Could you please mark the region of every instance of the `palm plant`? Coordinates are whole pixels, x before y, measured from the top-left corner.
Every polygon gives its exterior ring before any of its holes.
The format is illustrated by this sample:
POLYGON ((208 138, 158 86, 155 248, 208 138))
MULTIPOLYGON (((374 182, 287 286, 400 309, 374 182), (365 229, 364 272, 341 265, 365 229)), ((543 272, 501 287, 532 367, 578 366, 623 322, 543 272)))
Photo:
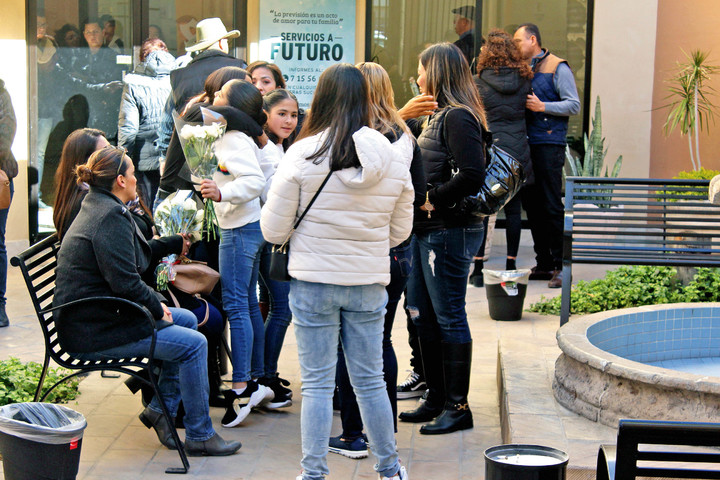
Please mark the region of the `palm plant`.
MULTIPOLYGON (((573 176, 597 177, 601 176, 602 169, 607 152, 607 148, 604 147, 605 138, 602 137, 602 125, 600 97, 598 96, 596 100, 595 113, 592 122, 592 129, 589 137, 585 133, 584 138, 585 155, 583 159, 575 158, 570 152, 569 148, 566 147, 566 154, 571 172, 573 176)), ((608 167, 605 168, 604 177, 618 177, 622 163, 622 156, 619 156, 614 165, 612 171, 609 172, 608 167)))
MULTIPOLYGON (((596 100, 595 112, 592 121, 592 128, 589 138, 586 133, 584 139, 585 154, 582 160, 573 156, 568 146, 566 146, 566 157, 572 176, 595 177, 600 177, 607 153, 607 149, 604 145, 605 139, 602 135, 602 122, 600 97, 598 96, 596 100)), ((603 189, 588 192, 588 200, 593 203, 597 203, 601 208, 609 206, 598 202, 611 200, 609 196, 597 195, 604 193, 611 193, 613 189, 603 189)), ((611 171, 606 165, 603 177, 618 177, 622 164, 622 154, 615 162, 611 171)))
POLYGON ((702 168, 699 147, 699 131, 709 131, 708 121, 714 121, 714 106, 708 97, 715 90, 705 83, 720 67, 706 64, 709 53, 694 49, 689 55, 685 54, 689 62, 683 63, 678 62, 678 71, 670 80, 671 85, 669 89, 670 93, 667 98, 673 100, 670 104, 665 106, 671 108, 663 129, 667 137, 678 126, 682 135, 688 135, 688 144, 693 171, 702 168))

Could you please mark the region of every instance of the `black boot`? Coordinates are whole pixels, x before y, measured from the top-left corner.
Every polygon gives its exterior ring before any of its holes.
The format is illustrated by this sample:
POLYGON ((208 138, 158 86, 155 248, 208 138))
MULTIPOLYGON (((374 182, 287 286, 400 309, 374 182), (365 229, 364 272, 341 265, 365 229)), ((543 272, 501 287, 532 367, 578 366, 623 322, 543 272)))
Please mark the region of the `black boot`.
POLYGON ((445 398, 441 346, 439 341, 425 341, 420 339, 419 343, 424 375, 427 385, 427 389, 415 410, 400 413, 399 418, 402 422, 417 423, 429 422, 442 413, 445 398))
POLYGON ((484 261, 481 259, 476 259, 474 262, 474 268, 468 280, 468 283, 476 287, 484 287, 484 280, 482 270, 484 267, 484 261))
POLYGON ((442 343, 442 349, 443 365, 444 369, 446 398, 445 407, 442 412, 436 419, 420 428, 420 434, 443 434, 473 428, 473 421, 467 398, 469 387, 472 353, 472 342, 461 344, 442 343))
POLYGON ((208 335, 208 372, 209 394, 209 405, 212 407, 226 407, 227 403, 224 394, 225 387, 221 377, 220 350, 220 342, 208 335))

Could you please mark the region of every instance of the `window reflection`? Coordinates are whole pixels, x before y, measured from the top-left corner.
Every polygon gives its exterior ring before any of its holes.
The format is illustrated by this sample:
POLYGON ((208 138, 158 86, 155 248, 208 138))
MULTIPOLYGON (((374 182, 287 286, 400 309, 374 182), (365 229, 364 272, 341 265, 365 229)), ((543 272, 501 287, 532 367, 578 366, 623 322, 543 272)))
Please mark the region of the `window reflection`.
MULTIPOLYGON (((475 1, 467 0, 372 0, 372 32, 371 59, 383 65, 390 75, 398 106, 402 106, 412 96, 413 78, 417 76, 418 54, 429 44, 446 41, 455 42, 459 41, 458 21, 473 16, 475 1)), ((510 2, 502 0, 483 0, 481 32, 487 32, 493 28, 502 28, 512 35, 520 23, 531 22, 537 24, 542 32, 543 45, 556 55, 567 60, 575 76, 579 94, 582 104, 585 84, 585 53, 587 22, 587 0, 529 0, 521 2, 510 2)), ((582 135, 582 114, 570 117, 569 133, 570 141, 582 135)), ((480 25, 472 25, 477 32, 480 25)))

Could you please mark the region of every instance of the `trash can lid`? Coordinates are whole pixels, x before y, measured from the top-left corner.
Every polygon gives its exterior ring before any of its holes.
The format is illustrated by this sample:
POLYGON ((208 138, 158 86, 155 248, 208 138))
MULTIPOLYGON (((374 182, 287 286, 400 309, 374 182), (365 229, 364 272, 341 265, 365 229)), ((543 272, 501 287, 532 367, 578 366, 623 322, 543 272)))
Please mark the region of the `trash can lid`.
POLYGON ((87 421, 83 415, 63 405, 35 402, 27 402, 6 405, 0 408, 0 432, 28 440, 48 444, 63 444, 82 437, 83 432, 87 425, 87 421))
POLYGON ((499 271, 487 269, 482 270, 484 282, 491 285, 498 284, 505 282, 514 282, 524 284, 528 283, 531 270, 527 269, 511 270, 505 270, 499 271))
POLYGON ((555 448, 537 445, 515 444, 509 444, 488 448, 485 452, 486 460, 497 462, 505 464, 531 467, 556 466, 561 465, 568 462, 568 455, 564 452, 555 448))

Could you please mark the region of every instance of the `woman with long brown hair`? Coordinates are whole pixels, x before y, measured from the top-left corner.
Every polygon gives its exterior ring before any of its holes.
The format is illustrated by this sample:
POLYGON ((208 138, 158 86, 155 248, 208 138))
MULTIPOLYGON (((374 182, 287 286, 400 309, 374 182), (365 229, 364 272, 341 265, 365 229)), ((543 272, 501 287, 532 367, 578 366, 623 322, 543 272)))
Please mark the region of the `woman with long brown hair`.
MULTIPOLYGON (((520 52, 511 35, 501 29, 494 29, 489 32, 487 41, 481 50, 477 64, 478 74, 475 81, 487 113, 488 121, 494 144, 506 151, 523 164, 526 185, 533 182, 532 169, 526 126, 525 113, 526 96, 531 92, 532 71, 520 52)), ((521 195, 516 195, 503 209, 506 219, 506 233, 507 249, 506 270, 515 270, 521 232, 521 195)), ((470 282, 477 286, 482 286, 482 276, 483 260, 485 248, 481 246, 475 258, 473 272, 470 277, 470 282)), ((485 243, 492 242, 492 238, 486 238, 485 243)))
POLYGON ((332 406, 338 347, 341 342, 353 387, 377 462, 375 467, 382 480, 407 480, 407 471, 400 466, 394 438, 392 411, 383 379, 382 341, 383 337, 383 316, 387 298, 385 287, 390 281, 389 247, 401 244, 411 231, 413 194, 408 167, 412 153, 412 144, 393 145, 381 134, 367 127, 370 122, 368 84, 358 69, 348 64, 336 64, 325 70, 320 77, 300 139, 290 147, 273 178, 267 202, 261 212, 262 234, 269 243, 281 244, 289 237, 290 302, 301 370, 303 402, 301 416, 303 472, 296 480, 319 480, 329 473, 326 459, 332 423, 332 406), (296 230, 297 215, 308 209, 296 230), (307 208, 315 194, 317 199, 307 208))
POLYGON ((486 174, 482 132, 486 125, 485 112, 462 51, 449 42, 430 46, 420 54, 417 83, 422 93, 432 95, 438 103, 438 110, 433 114, 418 140, 422 153, 428 187, 425 202, 414 222, 415 241, 413 251, 416 267, 408 280, 407 303, 408 313, 417 327, 428 394, 416 410, 401 413, 399 419, 409 422, 431 422, 420 429, 421 434, 442 434, 473 427, 473 422, 467 399, 472 355, 472 341, 465 308, 468 273, 472 259, 483 238, 482 220, 462 210, 463 198, 478 192, 486 174))
POLYGON ((55 174, 55 201, 53 215, 53 221, 60 240, 79 211, 81 203, 88 190, 87 185, 76 182, 76 167, 87 162, 92 153, 110 144, 102 131, 90 128, 77 129, 70 134, 64 143, 58 169, 55 174))
MULTIPOLYGON (((368 82, 370 100, 369 104, 370 118, 369 126, 383 134, 391 143, 413 147, 413 156, 409 167, 415 193, 414 207, 420 207, 425 202, 425 178, 420 150, 395 107, 394 94, 389 76, 383 67, 374 62, 364 62, 356 65, 368 82)), ((390 250, 390 282, 386 287, 388 298, 384 317, 383 338, 383 373, 395 421, 397 410, 397 399, 396 390, 398 365, 391 337, 396 310, 407 282, 412 266, 410 238, 390 250)), ((351 384, 342 349, 339 354, 337 379, 340 404, 342 431, 341 435, 330 438, 328 451, 352 458, 365 458, 368 454, 361 416, 351 384)))

